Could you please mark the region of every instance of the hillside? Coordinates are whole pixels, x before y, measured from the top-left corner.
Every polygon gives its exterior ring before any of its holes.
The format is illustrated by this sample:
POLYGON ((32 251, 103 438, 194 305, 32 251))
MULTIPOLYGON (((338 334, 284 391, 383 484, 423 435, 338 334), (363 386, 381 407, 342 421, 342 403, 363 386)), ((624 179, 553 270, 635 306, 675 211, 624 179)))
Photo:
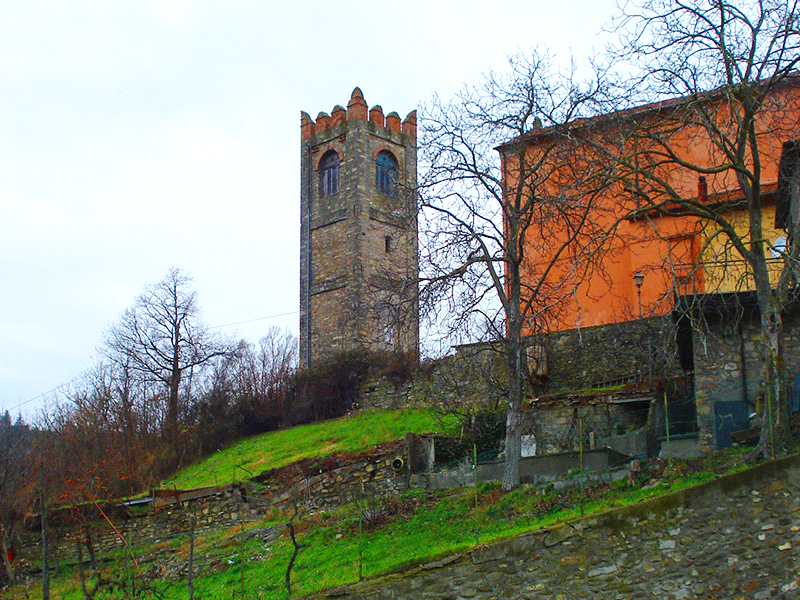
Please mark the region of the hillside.
POLYGON ((354 452, 368 449, 383 443, 402 438, 408 433, 432 433, 443 429, 443 419, 432 409, 380 410, 362 411, 337 419, 270 432, 241 440, 197 463, 183 469, 173 477, 163 483, 162 487, 184 489, 225 484, 250 478, 266 470, 278 468, 311 457, 319 458, 336 453, 354 452))
MULTIPOLYGON (((191 545, 193 549, 192 568, 195 597, 205 599, 238 597, 261 598, 288 598, 284 578, 294 550, 288 525, 292 523, 299 548, 291 573, 294 597, 423 564, 439 565, 438 559, 475 550, 526 532, 533 532, 621 506, 629 506, 707 482, 719 476, 746 468, 741 450, 708 457, 701 461, 650 464, 644 478, 632 487, 625 483, 588 485, 581 489, 575 476, 568 477, 574 484, 560 491, 549 486, 524 486, 510 493, 503 493, 495 483, 437 492, 411 489, 396 497, 367 496, 339 508, 320 511, 273 511, 244 522, 225 524, 213 530, 200 530, 191 542, 188 530, 173 535, 164 530, 157 540, 132 544, 132 551, 144 575, 137 576, 131 559, 122 549, 99 552, 102 581, 95 599, 154 597, 173 599, 188 598, 186 577, 191 545), (151 593, 141 585, 143 580, 152 588, 151 593)), ((67 600, 82 598, 79 573, 74 559, 62 560, 52 580, 53 596, 67 600)), ((35 578, 24 587, 10 589, 11 597, 33 597, 41 579, 35 578)), ((91 568, 85 563, 86 584, 91 591, 98 579, 89 575, 91 568)), ((160 519, 175 519, 179 511, 163 514, 160 519)))
MULTIPOLYGON (((294 550, 288 525, 292 523, 299 547, 292 569, 293 595, 301 595, 422 564, 455 553, 474 552, 474 548, 579 518, 675 492, 745 468, 741 450, 707 457, 702 461, 649 464, 643 479, 631 487, 624 482, 580 486, 575 474, 568 475, 561 490, 548 486, 525 486, 511 493, 503 493, 495 483, 443 491, 408 490, 396 497, 364 494, 358 501, 327 510, 273 510, 239 521, 235 502, 232 517, 212 529, 199 529, 192 542, 187 529, 173 533, 163 528, 155 539, 140 540, 127 533, 143 576, 136 575, 132 559, 121 549, 99 551, 102 581, 95 599, 157 597, 168 599, 188 598, 186 577, 191 546, 195 597, 204 599, 240 597, 261 598, 288 598, 284 578, 294 550), (152 593, 142 586, 143 580, 152 588, 152 593)), ((377 443, 410 429, 431 430, 439 427, 433 415, 424 411, 399 411, 379 414, 371 413, 251 438, 218 453, 199 465, 178 474, 174 480, 199 485, 232 470, 238 459, 257 470, 262 469, 264 454, 275 465, 314 453, 363 450, 365 444, 377 443)), ((54 596, 66 600, 83 598, 76 559, 62 559, 52 581, 54 596)), ((157 517, 164 523, 193 514, 195 509, 175 507, 157 517)), ((90 590, 98 581, 85 563, 86 584, 90 590)), ((19 586, 10 590, 11 597, 36 596, 19 586)), ((35 590, 41 579, 34 578, 25 589, 35 590)))

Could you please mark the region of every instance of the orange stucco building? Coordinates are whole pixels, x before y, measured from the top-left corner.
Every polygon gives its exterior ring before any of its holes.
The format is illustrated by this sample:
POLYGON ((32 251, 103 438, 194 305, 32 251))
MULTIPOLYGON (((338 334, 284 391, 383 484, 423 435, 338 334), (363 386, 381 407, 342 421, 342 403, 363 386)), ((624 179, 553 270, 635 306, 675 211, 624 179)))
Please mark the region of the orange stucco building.
MULTIPOLYGON (((681 294, 741 291, 753 288, 747 266, 715 221, 687 214, 674 201, 676 197, 719 211, 745 242, 749 242, 748 207, 732 169, 722 169, 699 176, 700 171, 680 166, 682 161, 705 169, 726 162, 718 146, 711 144, 708 131, 690 116, 700 111, 725 133, 737 115, 725 98, 710 95, 706 98, 663 102, 572 124, 570 139, 583 139, 577 161, 586 164, 574 172, 590 171, 594 159, 619 159, 614 177, 609 177, 601 190, 596 188, 590 226, 609 233, 602 247, 588 255, 579 251, 559 260, 547 277, 562 290, 557 312, 546 328, 552 332, 629 321, 640 317, 664 315, 675 306, 675 298, 681 294), (575 261, 592 261, 591 268, 576 268, 575 261), (637 177, 647 169, 654 177, 637 177), (634 277, 638 273, 641 286, 637 287, 634 277)), ((785 232, 774 223, 782 144, 800 138, 800 81, 793 79, 769 95, 756 124, 760 164, 762 231, 771 272, 778 273, 782 265, 778 250, 786 243, 785 232)), ((526 157, 544 153, 561 142, 552 129, 541 128, 499 147, 506 189, 512 188, 517 178, 530 176, 516 172, 523 151, 526 157)), ((533 223, 526 231, 526 253, 522 278, 536 279, 551 261, 547 240, 562 238, 569 234, 550 223, 543 227, 533 223)), ((565 181, 557 179, 539 184, 554 193, 565 181)))

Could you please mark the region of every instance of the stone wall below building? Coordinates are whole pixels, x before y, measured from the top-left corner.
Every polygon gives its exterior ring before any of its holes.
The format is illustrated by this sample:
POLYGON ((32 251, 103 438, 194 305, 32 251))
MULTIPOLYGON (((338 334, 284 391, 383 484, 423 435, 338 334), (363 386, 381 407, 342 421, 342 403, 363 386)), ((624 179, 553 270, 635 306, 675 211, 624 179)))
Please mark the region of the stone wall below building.
MULTIPOLYGON (((529 342, 542 348, 546 363, 544 385, 537 393, 556 393, 618 383, 645 382, 653 385, 682 375, 675 343, 676 328, 670 315, 622 323, 549 333, 529 342)), ((397 382, 386 377, 365 383, 360 391, 359 404, 361 408, 389 409, 418 405, 448 406, 468 404, 504 406, 507 394, 507 368, 505 356, 498 347, 488 344, 471 344, 457 347, 455 354, 420 366, 409 381, 397 382)))
MULTIPOLYGON (((695 367, 694 384, 700 444, 706 450, 726 446, 729 442, 719 432, 734 423, 733 430, 747 428, 749 415, 757 412, 764 398, 764 355, 761 342, 762 337, 758 312, 752 307, 727 306, 717 312, 706 309, 700 317, 694 314, 693 345, 692 349, 695 367)), ((783 315, 784 362, 790 387, 800 373, 800 312, 796 309, 783 315)))
POLYGON ((547 358, 549 384, 552 391, 594 387, 610 383, 634 381, 660 381, 674 377, 682 372, 676 350, 676 329, 671 315, 667 315, 605 325, 555 332, 541 337, 547 358))

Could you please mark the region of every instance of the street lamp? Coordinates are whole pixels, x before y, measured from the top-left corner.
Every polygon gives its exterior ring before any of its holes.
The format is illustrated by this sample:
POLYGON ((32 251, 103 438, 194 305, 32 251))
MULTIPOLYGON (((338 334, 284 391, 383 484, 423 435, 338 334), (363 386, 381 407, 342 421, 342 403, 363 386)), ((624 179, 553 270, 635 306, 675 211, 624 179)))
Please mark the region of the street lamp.
POLYGON ((642 319, 641 293, 641 289, 643 284, 644 276, 641 272, 637 270, 637 272, 633 276, 634 283, 637 289, 638 299, 638 309, 639 319, 642 319))
MULTIPOLYGON (((643 285, 644 275, 642 272, 637 270, 633 276, 634 284, 637 288, 638 304, 638 310, 639 320, 642 320, 641 290, 643 285)), ((647 348, 648 358, 648 385, 652 388, 652 345, 649 328, 648 329, 647 348)))

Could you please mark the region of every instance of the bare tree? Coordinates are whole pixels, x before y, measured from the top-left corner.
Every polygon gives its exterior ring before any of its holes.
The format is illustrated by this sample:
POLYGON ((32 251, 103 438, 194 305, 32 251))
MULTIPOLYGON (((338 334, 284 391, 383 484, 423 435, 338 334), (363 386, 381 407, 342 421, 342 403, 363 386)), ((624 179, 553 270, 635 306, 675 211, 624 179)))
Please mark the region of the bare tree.
POLYGON ((61 390, 42 417, 42 427, 48 434, 42 436, 37 450, 45 456, 48 478, 48 487, 53 495, 78 503, 93 499, 128 494, 151 485, 161 476, 163 465, 159 462, 160 428, 150 413, 152 386, 139 386, 123 367, 118 370, 116 363, 98 363, 78 378, 67 388, 61 390))
POLYGON ((195 424, 199 427, 197 439, 205 450, 216 450, 222 444, 234 437, 259 433, 290 424, 292 410, 291 401, 293 378, 297 365, 298 341, 291 333, 272 326, 256 344, 241 340, 236 348, 226 356, 214 361, 211 373, 204 380, 202 390, 198 390, 198 400, 194 406, 196 417, 195 424))
POLYGON ((298 542, 295 529, 295 520, 298 516, 298 504, 295 498, 294 505, 294 510, 292 515, 286 524, 290 539, 293 545, 293 551, 287 566, 285 573, 285 584, 289 595, 292 596, 291 576, 291 572, 299 552, 304 546, 298 542))
POLYGON ((595 201, 606 183, 608 167, 585 159, 590 147, 583 148, 572 142, 567 125, 577 118, 593 116, 605 91, 600 74, 585 84, 577 83, 574 72, 558 72, 551 67, 549 57, 535 53, 511 59, 508 74, 488 76, 481 87, 466 87, 450 104, 435 98, 424 117, 421 143, 424 178, 420 186, 421 226, 421 305, 434 329, 460 341, 488 341, 504 355, 507 366, 507 421, 503 489, 518 486, 522 411, 528 385, 541 383, 529 376, 529 337, 543 334, 558 317, 563 300, 571 295, 592 265, 591 256, 600 248, 603 236, 597 225, 595 201), (547 140, 531 148, 525 136, 544 127, 548 129, 547 140))
POLYGON ((7 411, 0 418, 0 551, 7 581, 14 582, 15 573, 12 561, 12 550, 18 527, 26 510, 30 508, 34 501, 33 467, 32 438, 33 434, 29 427, 20 420, 13 424, 7 411))
POLYGON ((290 392, 290 378, 297 366, 297 339, 289 332, 281 332, 279 328, 273 326, 259 341, 257 346, 242 343, 238 350, 234 378, 238 394, 251 398, 254 404, 265 414, 277 415, 284 425, 288 423, 287 403, 290 392))
MULTIPOLYGON (((726 277, 741 276, 747 288, 756 291, 766 368, 762 381, 774 400, 778 430, 788 421, 782 313, 796 293, 800 268, 800 205, 798 187, 797 141, 800 122, 800 77, 796 70, 800 61, 800 17, 796 0, 762 0, 747 2, 724 0, 651 0, 638 4, 628 4, 616 26, 623 39, 612 57, 629 77, 630 106, 650 105, 622 115, 620 128, 627 136, 620 155, 610 157, 636 206, 632 215, 678 215, 699 220, 705 232, 704 251, 721 242, 727 270, 739 262, 739 272, 729 270, 726 277), (777 179, 781 180, 784 223, 790 243, 776 248, 768 238, 764 211, 777 179), (779 274, 770 265, 770 254, 780 256, 779 274), (778 176, 781 151, 786 168, 778 176)), ((768 410, 762 411, 762 433, 757 452, 763 454, 768 437, 768 410)))
POLYGON ((178 435, 179 399, 184 375, 206 364, 215 357, 226 354, 229 350, 224 342, 210 333, 200 320, 200 313, 195 292, 190 289, 191 276, 173 267, 160 282, 148 287, 137 299, 132 307, 125 311, 119 322, 108 330, 102 350, 109 359, 145 380, 164 386, 167 398, 164 430, 168 438, 174 441, 178 435))

